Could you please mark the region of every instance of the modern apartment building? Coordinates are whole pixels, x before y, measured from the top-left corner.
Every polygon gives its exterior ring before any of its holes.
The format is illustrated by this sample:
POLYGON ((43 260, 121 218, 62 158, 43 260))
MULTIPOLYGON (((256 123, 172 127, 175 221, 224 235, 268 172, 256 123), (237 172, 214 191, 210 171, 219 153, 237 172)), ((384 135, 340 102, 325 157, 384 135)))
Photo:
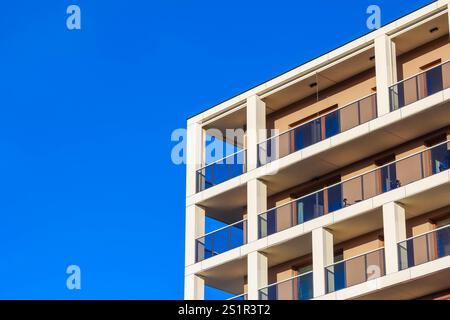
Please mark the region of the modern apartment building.
POLYGON ((239 300, 378 299, 450 299, 450 67, 449 0, 435 2, 349 43, 188 119, 187 163, 185 299, 205 299, 205 286, 220 290, 239 300), (220 142, 230 150, 224 159, 211 161, 206 143, 210 141, 220 142), (242 139, 228 138, 225 129, 241 129, 246 132, 242 139))

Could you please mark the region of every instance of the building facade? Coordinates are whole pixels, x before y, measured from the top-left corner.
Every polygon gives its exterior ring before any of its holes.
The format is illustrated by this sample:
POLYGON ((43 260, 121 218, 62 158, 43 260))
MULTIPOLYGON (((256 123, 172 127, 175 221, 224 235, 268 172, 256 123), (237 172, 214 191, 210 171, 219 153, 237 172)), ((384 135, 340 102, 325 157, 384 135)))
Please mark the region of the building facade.
POLYGON ((449 0, 435 2, 328 53, 188 119, 187 142, 185 298, 203 300, 206 286, 226 292, 232 299, 266 300, 353 299, 450 299, 450 67, 449 0), (215 160, 209 153, 211 145, 221 145, 225 151, 223 159, 215 160), (244 134, 229 135, 230 129, 244 134))

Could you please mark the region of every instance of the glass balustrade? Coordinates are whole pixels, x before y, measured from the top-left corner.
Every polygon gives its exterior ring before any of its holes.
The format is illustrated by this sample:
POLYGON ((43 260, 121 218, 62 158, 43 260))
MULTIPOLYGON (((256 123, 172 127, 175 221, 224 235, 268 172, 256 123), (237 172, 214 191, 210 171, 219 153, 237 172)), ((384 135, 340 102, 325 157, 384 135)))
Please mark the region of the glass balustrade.
POLYGON ((377 116, 376 93, 312 120, 273 137, 263 142, 258 145, 258 166, 261 166, 300 150, 345 131, 376 118, 377 116))
POLYGON ((308 300, 313 298, 313 272, 309 272, 281 282, 274 284, 268 286, 259 290, 259 300, 308 300))
POLYGON ((248 298, 247 294, 242 294, 228 299, 226 300, 233 301, 243 301, 248 300, 248 298))
POLYGON ((235 153, 208 165, 198 170, 196 175, 197 187, 197 192, 199 192, 207 189, 238 176, 246 172, 246 150, 242 150, 236 153, 235 153))
POLYGON ((390 109, 393 111, 425 98, 450 87, 450 61, 440 65, 402 81, 390 87, 390 109))
POLYGON ((299 198, 286 204, 269 210, 260 214, 258 218, 259 231, 259 239, 281 231, 355 204, 381 194, 449 169, 450 165, 450 142, 447 141, 421 152, 383 166, 358 176, 299 198))
POLYGON ((199 262, 243 245, 246 243, 247 231, 247 220, 246 219, 209 233, 201 237, 196 240, 196 261, 199 262))
POLYGON ((450 225, 448 225, 421 235, 413 237, 399 243, 398 246, 399 264, 401 270, 415 266, 450 255, 450 225))
POLYGON ((370 280, 378 278, 385 275, 385 266, 384 247, 371 252, 338 262, 325 268, 326 292, 329 293, 369 281, 370 280))

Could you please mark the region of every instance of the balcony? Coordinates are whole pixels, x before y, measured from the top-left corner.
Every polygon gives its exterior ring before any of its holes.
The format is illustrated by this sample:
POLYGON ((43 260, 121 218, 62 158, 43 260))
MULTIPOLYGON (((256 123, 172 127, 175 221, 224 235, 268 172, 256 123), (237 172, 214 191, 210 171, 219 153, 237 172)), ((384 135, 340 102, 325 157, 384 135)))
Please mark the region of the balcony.
MULTIPOLYGON (((448 115, 448 107, 443 104, 434 107, 429 113, 429 118, 420 120, 421 115, 416 115, 398 123, 392 123, 390 127, 366 136, 350 141, 338 149, 329 148, 316 158, 306 159, 300 164, 291 165, 287 168, 281 168, 279 175, 266 177, 268 181, 275 181, 279 186, 274 190, 278 191, 293 186, 290 178, 298 176, 303 177, 317 176, 330 166, 343 166, 369 155, 374 152, 385 150, 402 140, 411 139, 449 123, 444 120, 448 115), (320 165, 308 172, 298 171, 304 165, 310 165, 309 161, 315 163, 319 161, 320 165), (284 175, 282 184, 278 181, 277 177, 284 175), (418 120, 423 122, 423 126, 415 125, 418 120), (371 148, 363 147, 369 143, 371 148)), ((258 166, 260 167, 342 133, 378 118, 376 94, 372 94, 355 102, 321 116, 268 139, 258 145, 258 166)), ((434 94, 450 88, 450 60, 442 64, 400 82, 390 88, 390 111, 395 111, 434 94)), ((247 172, 246 163, 246 149, 243 150, 207 165, 197 171, 197 193, 241 175, 247 172)))
POLYGON ((450 225, 445 226, 421 235, 413 237, 401 242, 398 244, 399 262, 400 269, 403 270, 412 267, 450 255, 450 225))
POLYGON ((325 268, 326 293, 330 293, 375 279, 385 275, 385 266, 384 247, 349 259, 338 262, 325 268))
POLYGON ((387 164, 355 177, 299 198, 293 201, 260 214, 258 218, 259 230, 259 239, 333 212, 398 188, 449 169, 450 165, 450 151, 448 146, 450 141, 446 141, 420 152, 387 164))
POLYGON ((244 220, 237 222, 209 233, 201 237, 196 240, 196 262, 199 262, 209 258, 241 246, 247 242, 246 238, 247 220, 244 220))
POLYGON ((425 98, 448 88, 450 88, 450 60, 440 65, 418 74, 408 79, 401 81, 390 88, 390 110, 393 111, 425 98))
POLYGON ((376 93, 364 98, 321 116, 316 118, 273 137, 263 142, 258 145, 258 167, 284 157, 288 155, 343 132, 374 119, 377 117, 376 93))
POLYGON ((197 184, 196 186, 197 192, 203 191, 216 185, 238 176, 246 172, 246 167, 245 163, 246 155, 246 149, 237 152, 219 160, 207 165, 201 169, 197 170, 196 177, 197 184))
POLYGON ((313 298, 313 275, 312 271, 311 271, 278 283, 273 284, 265 288, 259 289, 259 300, 308 300, 313 298))

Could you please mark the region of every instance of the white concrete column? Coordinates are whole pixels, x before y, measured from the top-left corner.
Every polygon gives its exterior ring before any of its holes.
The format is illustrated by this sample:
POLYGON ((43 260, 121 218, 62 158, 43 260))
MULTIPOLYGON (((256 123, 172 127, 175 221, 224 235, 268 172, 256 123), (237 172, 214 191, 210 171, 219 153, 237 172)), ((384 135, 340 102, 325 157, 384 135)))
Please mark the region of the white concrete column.
POLYGON ((247 103, 246 111, 247 121, 247 171, 257 168, 258 144, 259 143, 265 140, 267 135, 266 130, 266 104, 257 96, 255 95, 248 98, 247 103))
POLYGON ((334 253, 333 234, 327 229, 322 227, 312 230, 312 244, 313 266, 313 279, 314 297, 318 297, 326 294, 325 271, 325 267, 326 267, 334 263, 334 253))
POLYGON ((267 188, 266 184, 262 181, 257 179, 252 179, 247 184, 247 242, 249 243, 258 240, 258 214, 267 210, 267 188))
POLYGON ((188 125, 187 131, 186 152, 186 196, 188 197, 193 195, 196 193, 197 175, 196 173, 198 169, 200 169, 203 163, 203 152, 205 145, 204 143, 205 139, 203 130, 202 126, 198 123, 192 123, 188 125))
POLYGON ((397 82, 397 75, 395 42, 394 44, 388 35, 381 35, 375 39, 375 61, 376 76, 377 94, 378 116, 381 116, 390 112, 389 87, 397 82))
POLYGON ((194 274, 185 277, 185 284, 184 294, 185 300, 204 300, 204 279, 194 274))
POLYGON ((384 243, 385 249, 385 258, 386 274, 394 273, 399 271, 398 241, 399 242, 406 239, 406 230, 405 209, 400 205, 394 202, 390 202, 382 206, 383 213, 384 243))
MULTIPOLYGON (((449 29, 450 31, 450 0, 441 0, 445 2, 443 3, 447 3, 447 14, 449 29)), ((450 38, 450 34, 449 32, 449 36, 450 38)))
POLYGON ((196 239, 204 234, 205 230, 205 210, 199 206, 193 205, 186 208, 186 216, 185 239, 185 265, 188 266, 196 263, 196 239))
POLYGON ((259 289, 268 286, 268 260, 266 256, 259 252, 250 252, 247 257, 248 281, 248 286, 247 284, 248 292, 248 300, 259 300, 259 289))

